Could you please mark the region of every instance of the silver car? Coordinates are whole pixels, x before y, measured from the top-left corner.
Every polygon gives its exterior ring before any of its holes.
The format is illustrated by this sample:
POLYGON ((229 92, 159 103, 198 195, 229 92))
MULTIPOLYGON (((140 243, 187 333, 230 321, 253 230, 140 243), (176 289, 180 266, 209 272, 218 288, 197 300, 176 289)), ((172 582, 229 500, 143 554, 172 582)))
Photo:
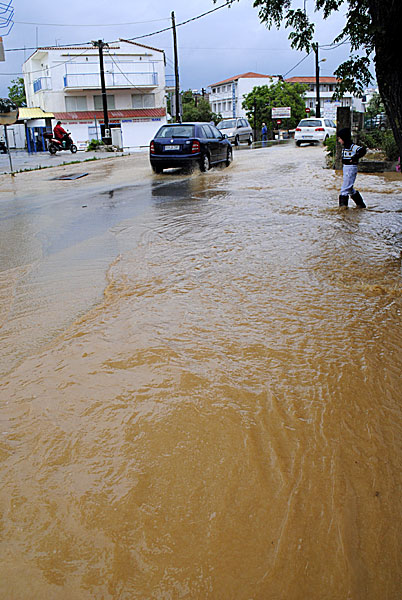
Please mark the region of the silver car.
POLYGON ((217 127, 221 132, 227 136, 231 143, 238 146, 240 142, 249 143, 247 144, 251 145, 253 141, 253 132, 251 127, 247 119, 243 118, 232 118, 230 119, 225 119, 218 123, 217 127))

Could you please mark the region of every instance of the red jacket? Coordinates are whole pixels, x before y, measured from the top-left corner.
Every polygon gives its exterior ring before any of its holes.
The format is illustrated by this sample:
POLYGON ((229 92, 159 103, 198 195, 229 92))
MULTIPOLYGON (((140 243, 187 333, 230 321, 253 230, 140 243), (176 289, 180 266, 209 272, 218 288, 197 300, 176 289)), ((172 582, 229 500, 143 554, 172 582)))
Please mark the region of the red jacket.
POLYGON ((54 128, 54 137, 58 140, 62 140, 67 133, 61 126, 62 125, 56 125, 54 128))

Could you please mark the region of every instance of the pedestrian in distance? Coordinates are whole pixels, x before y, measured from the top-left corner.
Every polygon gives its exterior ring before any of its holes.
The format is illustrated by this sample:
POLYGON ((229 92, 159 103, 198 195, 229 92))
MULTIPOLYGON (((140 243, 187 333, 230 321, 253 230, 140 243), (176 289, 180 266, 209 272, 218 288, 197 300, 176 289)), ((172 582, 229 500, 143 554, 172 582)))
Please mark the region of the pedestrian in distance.
POLYGON ((367 208, 360 193, 353 187, 357 176, 359 159, 363 157, 366 153, 366 148, 352 143, 350 128, 345 128, 340 130, 337 134, 338 141, 343 146, 342 151, 343 175, 343 182, 339 197, 339 207, 348 207, 348 200, 349 194, 358 208, 367 208))
POLYGON ((267 134, 268 132, 266 124, 263 121, 262 126, 261 135, 263 144, 264 146, 267 139, 267 134))

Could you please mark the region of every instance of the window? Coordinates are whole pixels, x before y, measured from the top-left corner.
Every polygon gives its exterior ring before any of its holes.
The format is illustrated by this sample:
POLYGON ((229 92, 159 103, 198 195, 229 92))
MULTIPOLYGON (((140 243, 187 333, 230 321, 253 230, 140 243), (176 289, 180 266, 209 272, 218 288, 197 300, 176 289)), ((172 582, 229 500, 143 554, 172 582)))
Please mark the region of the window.
POLYGON ((215 126, 211 125, 208 126, 212 133, 212 136, 217 139, 221 139, 223 134, 219 131, 218 130, 215 126))
POLYGON ((153 94, 146 94, 142 95, 138 94, 132 94, 132 106, 134 109, 153 108, 155 107, 155 95, 153 94))
POLYGON ((212 138, 213 136, 210 127, 207 125, 202 125, 201 128, 202 133, 205 138, 212 138))
MULTIPOLYGON (((93 96, 94 102, 94 109, 97 110, 103 110, 103 108, 102 95, 95 95, 93 96)), ((115 109, 115 96, 113 95, 108 95, 107 93, 107 103, 108 109, 112 109, 111 110, 115 109)))
POLYGON ((69 112, 79 111, 83 111, 87 110, 87 100, 86 96, 67 96, 66 95, 65 100, 66 111, 69 112))

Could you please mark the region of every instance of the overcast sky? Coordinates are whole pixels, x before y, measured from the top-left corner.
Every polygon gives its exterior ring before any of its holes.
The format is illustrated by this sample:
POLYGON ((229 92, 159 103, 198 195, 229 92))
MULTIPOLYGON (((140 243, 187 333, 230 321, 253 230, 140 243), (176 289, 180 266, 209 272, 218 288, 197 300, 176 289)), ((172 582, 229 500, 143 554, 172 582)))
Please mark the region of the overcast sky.
MULTIPOLYGON (((257 10, 252 7, 253 0, 240 0, 230 8, 226 7, 178 28, 179 61, 181 89, 197 89, 244 72, 253 71, 269 75, 304 76, 316 73, 313 53, 297 67, 291 70, 306 54, 291 50, 287 30, 268 30, 259 23, 257 10)), ((5 49, 28 48, 44 45, 58 45, 87 42, 93 39, 115 40, 120 37, 131 38, 169 27, 171 12, 174 10, 177 24, 224 4, 226 0, 221 0, 215 5, 212 0, 115 0, 109 3, 96 0, 71 0, 67 1, 41 0, 13 0, 15 11, 15 24, 10 34, 4 38, 5 49)), ((313 0, 306 0, 307 11, 312 14, 317 26, 316 38, 320 45, 330 44, 343 28, 344 16, 340 11, 324 22, 318 13, 312 13, 313 0)), ((7 86, 21 71, 21 65, 33 50, 6 52, 6 62, 0 62, 0 96, 8 96, 7 86)), ((321 75, 332 75, 338 64, 348 57, 350 48, 347 44, 335 49, 320 50, 320 57, 327 60, 321 64, 321 75)), ((167 58, 167 74, 173 73, 172 33, 169 31, 137 40, 142 43, 165 50, 167 58)), ((304 0, 295 0, 294 5, 303 8, 304 0)))

